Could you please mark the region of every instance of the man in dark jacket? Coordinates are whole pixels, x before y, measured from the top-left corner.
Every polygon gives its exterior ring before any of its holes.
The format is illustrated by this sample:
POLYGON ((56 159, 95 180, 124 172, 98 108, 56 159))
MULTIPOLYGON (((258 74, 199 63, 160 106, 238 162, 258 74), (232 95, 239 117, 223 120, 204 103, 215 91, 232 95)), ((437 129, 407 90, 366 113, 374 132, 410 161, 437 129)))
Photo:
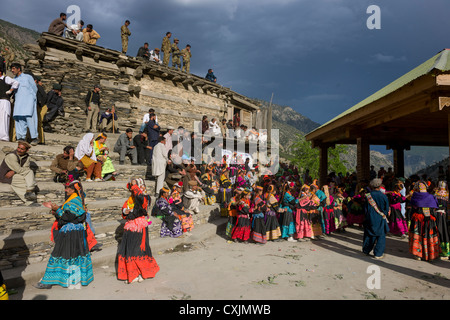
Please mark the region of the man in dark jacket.
POLYGON ((62 88, 60 84, 54 84, 52 90, 48 92, 47 97, 46 103, 47 107, 47 111, 43 119, 43 126, 45 132, 52 132, 52 127, 51 129, 50 123, 59 115, 64 116, 64 107, 63 105, 64 101, 61 96, 61 92, 62 88))
POLYGON ((145 43, 144 46, 140 47, 138 51, 137 57, 139 58, 143 58, 144 60, 149 61, 150 57, 150 53, 148 47, 148 43, 145 43))
POLYGON ((156 120, 156 116, 153 112, 151 115, 150 113, 150 119, 147 125, 147 131, 148 135, 149 145, 151 148, 149 153, 149 157, 147 160, 147 164, 151 166, 151 162, 153 153, 153 148, 157 145, 160 134, 160 126, 156 123, 155 118, 156 120))
POLYGON ((364 254, 369 255, 373 248, 374 256, 377 259, 382 259, 384 255, 386 240, 386 234, 389 230, 387 220, 387 216, 389 212, 389 201, 386 195, 380 191, 382 180, 378 178, 372 180, 370 183, 371 192, 366 194, 365 217, 364 225, 363 246, 362 250, 364 254))

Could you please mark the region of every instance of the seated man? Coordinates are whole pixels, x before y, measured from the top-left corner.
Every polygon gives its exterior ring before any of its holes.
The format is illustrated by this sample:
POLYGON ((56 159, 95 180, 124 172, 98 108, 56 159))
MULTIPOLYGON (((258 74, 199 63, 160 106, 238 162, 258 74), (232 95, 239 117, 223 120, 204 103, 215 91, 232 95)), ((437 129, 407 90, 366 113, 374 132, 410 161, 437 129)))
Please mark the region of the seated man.
POLYGON ((64 33, 66 38, 71 39, 77 40, 79 41, 83 41, 83 33, 82 31, 84 24, 83 20, 81 20, 76 24, 72 25, 65 30, 64 33))
POLYGON ((0 182, 10 184, 13 190, 26 205, 37 205, 37 194, 39 190, 35 180, 35 174, 30 165, 31 163, 28 151, 32 146, 25 141, 19 140, 17 149, 13 152, 7 154, 0 166, 0 182))
POLYGON ((110 132, 119 133, 119 131, 117 123, 118 118, 116 113, 115 111, 115 107, 113 106, 111 110, 111 108, 107 108, 105 112, 104 112, 100 115, 99 124, 98 123, 100 132, 104 132, 106 131, 110 132), (113 120, 114 117, 114 122, 113 120))
POLYGON ((183 204, 186 210, 191 213, 198 214, 199 212, 199 207, 202 202, 202 200, 204 196, 196 181, 195 180, 191 180, 188 182, 189 188, 188 190, 184 192, 183 197, 183 204))
POLYGON ((95 45, 100 36, 93 28, 92 24, 88 24, 86 28, 84 29, 83 30, 83 42, 86 42, 84 43, 95 45))
POLYGON ((216 76, 214 74, 212 69, 208 69, 208 73, 206 74, 205 79, 206 79, 212 82, 216 82, 217 80, 216 76))
POLYGON ((137 165, 137 151, 135 146, 134 143, 132 135, 133 135, 133 131, 131 128, 127 128, 125 133, 122 133, 119 137, 114 147, 114 152, 118 152, 120 156, 119 160, 119 164, 123 166, 125 159, 126 156, 129 156, 131 161, 133 165, 137 165))
POLYGON ((137 57, 142 59, 146 61, 148 61, 150 58, 150 53, 148 47, 148 43, 144 43, 144 46, 140 47, 138 51, 137 57))
POLYGON ((158 48, 153 49, 155 50, 150 51, 150 61, 153 61, 157 63, 162 64, 162 61, 160 57, 160 49, 158 48))
POLYGON ((54 182, 59 182, 63 183, 67 181, 68 175, 73 175, 74 180, 78 180, 79 177, 84 167, 81 162, 75 157, 74 152, 75 152, 74 147, 70 146, 66 146, 64 149, 62 154, 57 155, 55 159, 52 162, 50 168, 55 174, 54 179, 53 177, 54 182))

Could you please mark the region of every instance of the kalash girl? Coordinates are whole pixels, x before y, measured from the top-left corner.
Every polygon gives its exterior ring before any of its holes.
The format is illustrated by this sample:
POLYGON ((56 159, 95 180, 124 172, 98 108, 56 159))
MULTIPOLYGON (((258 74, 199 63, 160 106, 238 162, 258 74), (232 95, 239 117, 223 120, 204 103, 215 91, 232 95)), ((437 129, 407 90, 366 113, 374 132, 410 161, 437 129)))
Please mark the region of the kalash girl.
POLYGON ((235 227, 237 219, 237 206, 241 198, 242 192, 245 189, 238 188, 234 190, 234 195, 231 199, 228 206, 228 213, 229 215, 227 224, 226 229, 226 236, 230 238, 232 238, 232 232, 234 227, 235 227))
POLYGON ((265 212, 267 211, 267 207, 266 203, 263 198, 263 188, 260 186, 256 186, 254 196, 253 202, 252 223, 252 227, 251 236, 252 240, 258 243, 265 244, 267 241, 266 233, 265 216, 265 212))
POLYGON ((139 282, 149 278, 153 278, 160 269, 156 261, 153 257, 149 243, 148 230, 149 222, 147 219, 148 214, 147 211, 151 201, 149 196, 145 194, 145 184, 143 179, 131 179, 127 186, 131 194, 122 207, 122 216, 126 221, 123 236, 118 248, 118 279, 126 281, 128 283, 139 282))
POLYGON ((276 197, 276 189, 274 185, 270 184, 267 189, 266 193, 264 195, 264 199, 267 205, 267 210, 265 214, 266 230, 266 240, 278 240, 281 236, 281 231, 279 223, 277 218, 277 214, 280 209, 279 203, 276 197))
POLYGON ((293 237, 296 231, 293 212, 296 208, 298 201, 292 194, 294 193, 295 184, 292 182, 287 182, 283 189, 283 194, 282 198, 280 202, 280 209, 285 209, 280 212, 279 222, 281 227, 281 237, 291 242, 295 241, 293 237))
POLYGON ((252 210, 250 207, 251 190, 246 189, 242 192, 242 196, 240 200, 237 205, 237 219, 236 224, 232 231, 232 236, 231 238, 235 241, 240 240, 247 243, 250 238, 251 230, 251 222, 250 217, 252 210))
POLYGON ((192 215, 187 211, 185 209, 183 205, 181 194, 182 186, 182 182, 180 181, 173 186, 172 192, 168 200, 172 207, 174 214, 181 222, 183 233, 189 232, 193 230, 194 226, 192 215))
POLYGON ((115 180, 115 178, 118 174, 114 167, 111 159, 108 154, 109 154, 109 150, 106 144, 107 135, 101 132, 95 140, 93 145, 95 154, 97 158, 102 164, 102 173, 101 171, 102 178, 106 181, 111 179, 115 180))

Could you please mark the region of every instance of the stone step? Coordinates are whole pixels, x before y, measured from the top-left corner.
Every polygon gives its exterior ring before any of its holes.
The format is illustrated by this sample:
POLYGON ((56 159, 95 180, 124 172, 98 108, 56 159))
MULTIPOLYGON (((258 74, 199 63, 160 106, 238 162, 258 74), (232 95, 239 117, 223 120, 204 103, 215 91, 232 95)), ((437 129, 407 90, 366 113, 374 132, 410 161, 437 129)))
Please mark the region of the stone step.
MULTIPOLYGON (((192 244, 199 243, 207 239, 216 235, 222 235, 228 219, 223 218, 217 218, 205 223, 195 226, 191 236, 187 237, 186 235, 176 238, 156 238, 150 239, 150 245, 153 257, 158 261, 158 255, 167 251, 171 251, 185 244, 192 244)), ((40 261, 36 261, 30 264, 18 263, 16 267, 2 269, 2 274, 8 288, 19 288, 28 285, 34 285, 41 279, 45 272, 48 260, 46 256, 40 261)), ((101 251, 92 252, 92 262, 94 270, 94 282, 95 280, 95 269, 108 267, 114 270, 117 256, 117 249, 118 243, 116 242, 106 247, 102 247, 101 251)))

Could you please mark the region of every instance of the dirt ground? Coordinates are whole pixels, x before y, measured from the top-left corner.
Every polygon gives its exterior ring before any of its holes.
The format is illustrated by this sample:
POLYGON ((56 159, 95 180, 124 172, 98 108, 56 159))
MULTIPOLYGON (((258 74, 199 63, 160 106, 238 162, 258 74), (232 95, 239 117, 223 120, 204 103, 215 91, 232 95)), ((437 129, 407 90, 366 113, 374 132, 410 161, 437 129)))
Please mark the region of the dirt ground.
POLYGON ((387 236, 386 255, 383 260, 377 260, 361 253, 362 230, 348 227, 346 233, 336 233, 323 239, 303 242, 269 242, 264 245, 252 243, 231 243, 224 238, 224 230, 220 230, 214 237, 191 243, 187 237, 183 244, 165 252, 152 252, 161 269, 155 278, 138 283, 126 284, 116 279, 116 271, 114 265, 107 265, 94 269, 94 281, 87 287, 71 290, 56 286, 49 290, 40 290, 28 285, 16 294, 9 296, 11 300, 168 300, 260 300, 448 300, 450 296, 450 260, 438 260, 427 262, 414 260, 408 251, 408 241, 394 236, 387 236))

